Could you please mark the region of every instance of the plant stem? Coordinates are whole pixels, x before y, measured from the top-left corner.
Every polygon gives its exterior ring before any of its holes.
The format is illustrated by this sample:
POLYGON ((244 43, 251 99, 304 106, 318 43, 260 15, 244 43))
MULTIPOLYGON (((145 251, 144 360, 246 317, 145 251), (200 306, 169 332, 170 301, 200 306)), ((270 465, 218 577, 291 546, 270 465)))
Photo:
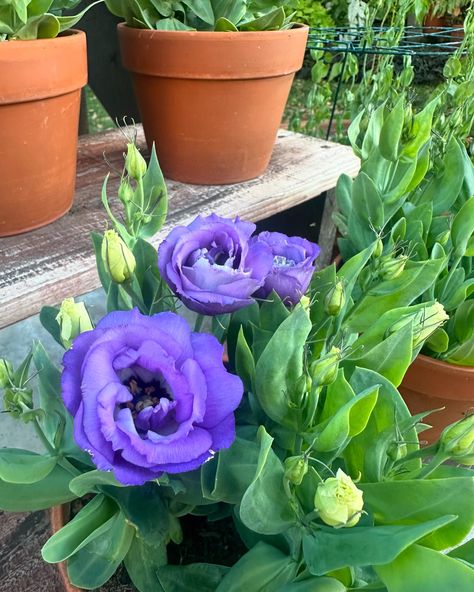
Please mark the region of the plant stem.
POLYGON ((201 330, 203 322, 205 318, 205 315, 199 313, 196 318, 194 328, 194 332, 198 332, 201 330))

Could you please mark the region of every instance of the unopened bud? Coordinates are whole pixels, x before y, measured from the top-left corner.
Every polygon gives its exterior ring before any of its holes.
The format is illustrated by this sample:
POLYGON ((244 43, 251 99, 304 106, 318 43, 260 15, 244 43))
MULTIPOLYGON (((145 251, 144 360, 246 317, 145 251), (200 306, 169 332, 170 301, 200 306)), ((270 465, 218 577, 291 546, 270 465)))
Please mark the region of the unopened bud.
POLYGON ((441 246, 445 246, 450 238, 451 234, 450 230, 446 230, 438 235, 435 240, 435 242, 439 243, 441 246))
POLYGON ((407 454, 407 444, 404 442, 394 442, 388 447, 387 454, 390 459, 394 461, 402 460, 407 454))
POLYGON ((341 350, 336 347, 332 347, 328 354, 311 364, 310 370, 313 383, 317 384, 319 386, 326 386, 332 383, 336 378, 338 370, 338 365, 341 358, 341 350))
POLYGON ((11 384, 13 375, 13 368, 12 364, 8 361, 4 359, 0 359, 0 388, 5 388, 11 384))
POLYGON ((285 472, 285 478, 289 481, 295 485, 300 485, 308 471, 308 461, 302 456, 295 456, 286 458, 284 462, 285 472))
POLYGON ((136 263, 134 255, 121 238, 114 230, 109 230, 105 232, 102 243, 101 254, 102 260, 107 271, 114 282, 119 283, 123 283, 131 278, 135 269, 136 263))
POLYGON ((3 397, 4 409, 14 417, 19 418, 32 411, 33 407, 33 392, 31 388, 20 388, 12 385, 11 387, 5 388, 3 397))
POLYGON ((340 312, 344 305, 346 299, 344 287, 342 281, 339 280, 334 286, 327 294, 325 300, 325 311, 328 315, 333 316, 337 316, 340 312))
POLYGON ((382 255, 384 246, 381 238, 377 238, 375 247, 373 252, 373 256, 376 258, 380 257, 382 255))
POLYGON ((445 428, 441 435, 439 443, 440 449, 448 454, 459 463, 469 465, 474 464, 474 413, 445 428))
POLYGON ((127 153, 125 161, 125 166, 128 173, 132 178, 138 181, 145 175, 147 168, 146 162, 145 160, 134 143, 129 143, 127 146, 127 153))
POLYGON ((407 256, 402 256, 395 258, 393 258, 389 255, 380 258, 380 262, 379 273, 380 277, 384 280, 389 280, 398 278, 403 272, 408 258, 407 256))
POLYGON ((66 298, 62 303, 58 314, 56 318, 60 328, 60 336, 62 344, 66 349, 70 348, 74 339, 81 333, 87 331, 92 330, 93 328, 90 318, 83 302, 76 303, 73 298, 66 298))
POLYGON ((351 527, 358 523, 363 510, 363 492, 357 488, 351 478, 339 468, 335 477, 330 477, 318 486, 314 501, 315 509, 317 510, 322 521, 331 526, 338 527, 351 527))
POLYGON ((413 349, 423 344, 428 337, 432 335, 449 317, 443 307, 438 301, 433 304, 425 306, 417 311, 406 315, 393 324, 388 330, 388 334, 392 334, 398 331, 411 322, 413 323, 413 349))
POLYGON ((134 191, 130 184, 126 179, 122 179, 122 180, 119 186, 118 192, 118 196, 120 200, 124 205, 128 205, 133 201, 134 197, 134 191))

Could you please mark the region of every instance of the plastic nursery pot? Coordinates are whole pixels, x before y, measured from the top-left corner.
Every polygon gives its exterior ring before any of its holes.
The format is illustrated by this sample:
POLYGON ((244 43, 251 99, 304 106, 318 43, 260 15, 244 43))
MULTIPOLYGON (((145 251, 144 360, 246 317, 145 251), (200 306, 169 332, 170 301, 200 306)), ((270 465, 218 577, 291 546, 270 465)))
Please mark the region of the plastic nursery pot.
POLYGON ((20 40, 4 41, 0 46, 0 236, 13 235, 45 225, 60 217, 68 211, 72 203, 75 185, 77 143, 81 88, 87 83, 86 38, 84 32, 72 30, 56 38, 24 41, 20 40))
POLYGON ((239 182, 257 177, 263 173, 268 165, 294 75, 302 66, 309 27, 301 26, 281 31, 243 32, 160 31, 131 28, 122 23, 118 27, 123 65, 131 74, 148 145, 155 143, 161 167, 166 177, 179 181, 200 184, 222 184, 239 182))
POLYGON ((444 428, 448 425, 462 418, 467 411, 474 406, 474 367, 461 366, 440 361, 420 354, 410 366, 399 389, 412 415, 425 411, 445 407, 444 411, 438 411, 426 417, 426 422, 432 426, 430 430, 423 431, 420 435, 421 440, 427 440, 429 445, 437 440, 444 428))

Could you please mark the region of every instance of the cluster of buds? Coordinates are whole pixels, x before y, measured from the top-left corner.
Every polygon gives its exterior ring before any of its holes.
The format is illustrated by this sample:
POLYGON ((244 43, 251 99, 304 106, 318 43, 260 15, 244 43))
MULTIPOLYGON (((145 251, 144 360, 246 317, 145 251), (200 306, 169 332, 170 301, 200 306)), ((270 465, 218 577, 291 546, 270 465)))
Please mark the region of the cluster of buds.
POLYGON ((19 376, 14 371, 12 364, 8 361, 4 359, 0 359, 0 389, 3 389, 3 402, 5 411, 9 413, 16 418, 22 418, 25 422, 31 421, 36 413, 33 409, 33 391, 28 385, 26 377, 31 355, 29 355, 26 362, 22 365, 26 373, 20 372, 19 376))
POLYGON ((466 465, 474 465, 474 414, 470 414, 462 419, 446 428, 441 435, 438 446, 440 451, 443 452, 458 463, 466 465))
POLYGON ((75 337, 81 333, 87 331, 92 330, 93 326, 89 315, 83 302, 76 303, 73 298, 66 298, 62 303, 58 314, 56 318, 60 329, 60 338, 63 345, 66 349, 70 348, 75 337))
POLYGON ((438 301, 433 304, 428 305, 412 313, 405 315, 395 323, 388 329, 388 335, 395 333, 410 323, 413 323, 413 348, 419 347, 432 335, 434 331, 445 323, 449 318, 444 308, 438 301))
POLYGON ((111 279, 115 282, 121 284, 131 279, 136 267, 136 263, 134 255, 116 231, 109 230, 104 233, 101 250, 101 255, 102 261, 107 272, 111 279))

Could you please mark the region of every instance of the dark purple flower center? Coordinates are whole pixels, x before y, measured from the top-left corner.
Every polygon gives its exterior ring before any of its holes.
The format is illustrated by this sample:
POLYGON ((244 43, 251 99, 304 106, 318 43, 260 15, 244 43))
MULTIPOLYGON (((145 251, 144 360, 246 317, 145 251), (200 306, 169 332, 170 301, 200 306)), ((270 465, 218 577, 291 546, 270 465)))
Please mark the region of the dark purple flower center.
POLYGON ((119 409, 130 408, 134 423, 140 436, 144 438, 148 437, 148 432, 151 431, 158 435, 164 436, 173 433, 177 427, 174 410, 177 402, 173 400, 172 394, 166 382, 162 376, 141 368, 128 368, 119 373, 120 380, 132 395, 133 399, 119 405, 119 409))

